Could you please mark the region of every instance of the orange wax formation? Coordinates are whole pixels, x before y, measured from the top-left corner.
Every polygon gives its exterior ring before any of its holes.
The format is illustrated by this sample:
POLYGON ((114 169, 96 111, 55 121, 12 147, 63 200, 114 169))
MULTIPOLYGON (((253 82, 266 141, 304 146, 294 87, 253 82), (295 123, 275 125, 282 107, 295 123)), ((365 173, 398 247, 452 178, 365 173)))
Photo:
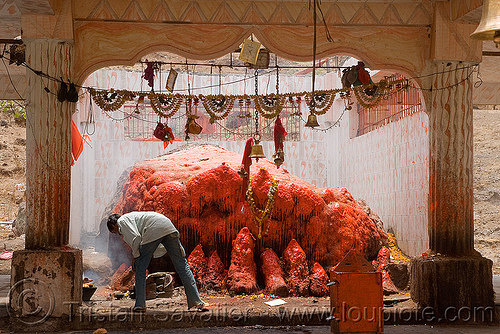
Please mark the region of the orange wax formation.
MULTIPOLYGON (((142 211, 151 210, 159 212, 170 218, 179 231, 182 242, 188 253, 200 244, 209 252, 216 250, 226 268, 229 266, 232 249, 232 242, 242 228, 246 227, 254 236, 258 236, 259 226, 252 214, 245 194, 246 186, 237 172, 241 165, 241 153, 231 152, 219 147, 204 145, 182 150, 136 164, 130 173, 114 212, 121 214, 136 210, 142 211)), ((299 243, 310 261, 319 263, 326 268, 334 267, 352 247, 370 259, 375 259, 385 235, 355 201, 345 188, 318 188, 291 174, 283 167, 277 169, 273 162, 261 158, 251 168, 253 199, 257 208, 264 211, 273 179, 279 181, 270 213, 270 218, 261 224, 262 236, 255 245, 256 255, 268 248, 281 255, 290 241, 294 239, 299 243)))
POLYGON ((196 284, 197 282, 198 287, 203 288, 203 282, 207 272, 207 260, 204 253, 201 245, 197 245, 188 257, 187 261, 192 271, 195 278, 196 284))
POLYGON ((271 249, 267 249, 262 252, 260 256, 261 262, 261 267, 262 273, 264 277, 265 286, 265 290, 267 294, 272 294, 277 295, 282 297, 286 297, 289 295, 287 286, 283 277, 284 276, 283 271, 281 267, 279 259, 275 252, 271 249))
POLYGON ((309 289, 310 281, 308 276, 309 272, 306 259, 306 254, 294 238, 292 239, 286 249, 283 256, 285 264, 285 270, 288 274, 288 286, 291 296, 309 296, 309 289))
POLYGON ((329 278, 324 269, 318 262, 315 262, 311 270, 310 281, 310 292, 312 296, 322 297, 328 294, 329 290, 326 284, 329 282, 329 278))
POLYGON ((227 271, 224 265, 217 252, 218 251, 213 251, 211 255, 208 260, 207 269, 207 274, 204 281, 203 285, 204 285, 206 289, 213 290, 219 290, 224 289, 226 285, 227 271))
POLYGON ((228 271, 228 278, 227 280, 228 290, 239 294, 244 293, 248 294, 257 291, 257 274, 256 265, 254 259, 254 246, 255 248, 254 238, 247 227, 244 227, 238 234, 236 238, 233 242, 233 246, 231 256, 231 264, 228 271))

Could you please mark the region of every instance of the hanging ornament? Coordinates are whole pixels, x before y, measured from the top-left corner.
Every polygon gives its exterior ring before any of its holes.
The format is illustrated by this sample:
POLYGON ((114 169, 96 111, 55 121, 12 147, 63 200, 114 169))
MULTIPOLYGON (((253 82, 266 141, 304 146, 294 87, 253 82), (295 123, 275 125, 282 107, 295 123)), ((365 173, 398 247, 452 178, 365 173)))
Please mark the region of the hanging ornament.
MULTIPOLYGON (((265 158, 263 151, 262 145, 260 143, 261 136, 259 132, 259 117, 258 112, 256 107, 255 112, 255 133, 254 137, 255 143, 252 147, 250 155, 250 158, 255 158, 257 163, 260 158, 265 158)), ((257 98, 258 94, 258 72, 259 71, 255 70, 255 95, 257 98)))
POLYGON ((321 91, 316 91, 310 94, 306 94, 305 97, 306 103, 309 109, 311 114, 321 115, 325 114, 331 107, 335 99, 335 91, 331 90, 330 91, 324 90, 319 90, 321 91))
POLYGON ((173 143, 174 139, 175 139, 171 128, 167 125, 160 122, 158 122, 156 127, 153 133, 154 136, 164 142, 164 148, 166 148, 169 144, 173 143))
POLYGON ((63 102, 66 100, 67 96, 68 89, 67 85, 64 81, 62 77, 61 76, 60 87, 57 94, 57 98, 59 102, 63 102))
POLYGON ((125 90, 118 90, 110 89, 109 91, 105 90, 97 90, 90 87, 89 92, 93 99, 96 104, 102 109, 106 111, 115 111, 122 107, 125 102, 132 100, 134 95, 132 92, 125 90))
POLYGON ((74 83, 70 82, 69 89, 68 88, 67 98, 66 98, 68 102, 78 102, 79 98, 79 96, 74 83))
POLYGON ((164 118, 169 118, 173 116, 179 109, 183 100, 183 96, 176 94, 177 95, 165 94, 158 94, 154 92, 149 92, 148 96, 150 100, 151 106, 155 113, 164 118))
POLYGON ((275 197, 278 187, 279 181, 273 178, 271 185, 266 198, 266 202, 264 210, 258 208, 255 202, 254 193, 253 193, 251 177, 250 177, 246 194, 247 200, 249 204, 252 214, 253 219, 257 222, 258 232, 258 238, 261 239, 262 237, 262 233, 263 225, 270 219, 271 215, 274 205, 275 197))
POLYGON ((254 98, 255 107, 258 112, 265 118, 270 119, 274 118, 280 114, 286 101, 286 96, 275 94, 271 94, 266 96, 259 96, 257 94, 254 98))
POLYGON ((242 193, 242 197, 244 198, 249 180, 250 171, 250 167, 252 163, 252 161, 250 157, 251 150, 253 145, 254 145, 254 140, 253 138, 249 138, 246 142, 241 164, 240 168, 237 173, 243 180, 242 193))
POLYGON ((274 162, 278 169, 283 163, 284 161, 284 140, 287 133, 284 128, 281 121, 279 114, 276 118, 274 128, 274 135, 275 153, 273 156, 274 162))
POLYGON ((147 60, 146 61, 147 66, 142 77, 147 81, 148 81, 148 87, 149 85, 152 89, 154 85, 154 63, 147 60))
POLYGON ((202 128, 196 121, 199 117, 199 116, 192 114, 192 105, 193 101, 190 97, 186 102, 186 111, 187 119, 185 127, 185 140, 189 140, 190 139, 189 134, 194 134, 196 135, 202 132, 202 128))
POLYGON ((220 120, 226 118, 232 110, 236 97, 231 95, 230 96, 218 95, 217 96, 211 95, 206 96, 198 95, 205 109, 210 116, 210 123, 214 123, 216 120, 220 120))
POLYGON ((369 85, 368 87, 364 86, 358 86, 353 88, 354 93, 359 104, 366 108, 372 108, 376 106, 380 101, 384 95, 387 85, 387 81, 381 80, 377 85, 373 84, 369 85), (368 89, 370 89, 370 94, 366 94, 368 89))

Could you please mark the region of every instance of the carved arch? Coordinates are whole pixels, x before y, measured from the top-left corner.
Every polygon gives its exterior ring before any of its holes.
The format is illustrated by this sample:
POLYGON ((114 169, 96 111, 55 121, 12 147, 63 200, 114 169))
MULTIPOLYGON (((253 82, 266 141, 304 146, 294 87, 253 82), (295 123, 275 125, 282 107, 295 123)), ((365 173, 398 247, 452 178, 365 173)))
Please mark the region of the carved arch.
MULTIPOLYGON (((192 24, 154 24, 103 22, 88 22, 75 28, 75 81, 81 84, 88 75, 99 68, 114 65, 132 65, 142 56, 157 51, 167 51, 192 59, 205 60, 217 58, 236 49, 246 37, 253 33, 266 47, 281 57, 296 61, 312 61, 312 51, 313 31, 311 27, 297 26, 235 26, 192 24)), ((377 69, 389 68, 416 76, 424 70, 430 43, 426 27, 407 27, 403 29, 384 27, 359 27, 354 30, 343 27, 335 27, 330 30, 334 42, 328 42, 324 31, 320 27, 317 34, 317 59, 335 54, 349 54, 363 60, 370 68, 377 69)))

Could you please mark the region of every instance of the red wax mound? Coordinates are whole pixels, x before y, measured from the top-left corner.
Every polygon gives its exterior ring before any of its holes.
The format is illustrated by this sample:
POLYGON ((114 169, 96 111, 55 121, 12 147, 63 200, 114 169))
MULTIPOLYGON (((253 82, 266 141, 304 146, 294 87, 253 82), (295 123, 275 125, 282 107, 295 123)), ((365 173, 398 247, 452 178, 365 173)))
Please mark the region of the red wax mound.
POLYGON ((309 296, 309 285, 308 268, 305 253, 295 239, 292 239, 285 250, 283 257, 285 264, 285 271, 288 275, 288 288, 292 296, 309 296))
POLYGON ((232 244, 233 246, 231 256, 231 262, 228 273, 228 281, 227 279, 228 290, 239 294, 244 293, 248 294, 257 291, 256 269, 256 265, 254 261, 254 238, 246 226, 238 234, 232 244))
POLYGON ((201 212, 204 207, 208 205, 215 205, 221 211, 235 211, 238 205, 242 200, 241 195, 242 180, 235 170, 225 164, 201 173, 191 178, 187 184, 187 190, 190 196, 191 205, 195 213, 201 212))
POLYGON ((285 281, 283 277, 283 271, 281 267, 280 262, 278 257, 274 251, 270 249, 266 249, 261 253, 260 257, 262 265, 261 269, 264 277, 265 286, 265 290, 267 294, 272 294, 277 295, 283 297, 287 297, 289 293, 285 281))
MULTIPOLYGON (((259 224, 251 212, 247 198, 242 197, 242 190, 248 190, 236 172, 240 168, 242 154, 209 145, 188 148, 136 164, 130 174, 114 212, 121 214, 135 210, 145 211, 150 210, 162 213, 169 217, 180 232, 181 241, 188 253, 201 243, 207 251, 216 250, 225 265, 229 266, 231 254, 231 244, 240 230, 246 226, 254 236, 258 236, 259 224)), ((268 202, 273 179, 279 181, 273 204, 269 206, 270 219, 263 221, 261 225, 262 238, 257 246, 259 254, 264 248, 271 248, 278 254, 282 254, 291 239, 296 239, 303 248, 309 260, 318 262, 326 268, 335 266, 355 244, 357 251, 364 254, 368 259, 375 259, 384 235, 366 213, 359 209, 346 188, 332 188, 320 189, 289 173, 283 168, 277 169, 275 165, 266 159, 259 159, 259 163, 253 163, 250 169, 256 216, 260 217, 268 202)))
POLYGON ((197 282, 198 287, 203 288, 203 284, 204 278, 207 273, 207 260, 204 253, 201 245, 197 245, 188 257, 187 261, 195 278, 196 284, 197 282))
POLYGON ((329 188, 325 188, 320 190, 320 194, 326 204, 334 202, 338 202, 346 204, 360 208, 352 196, 347 190, 346 188, 342 187, 331 187, 329 188))
POLYGON ((218 254, 217 251, 213 251, 211 255, 208 260, 207 270, 207 274, 204 279, 203 286, 208 290, 220 290, 225 288, 227 277, 227 271, 218 254))
POLYGON ((330 209, 329 214, 329 219, 332 223, 332 226, 335 231, 336 243, 337 248, 335 251, 336 255, 341 254, 347 254, 352 247, 360 254, 365 254, 366 259, 375 259, 380 248, 380 242, 383 238, 384 232, 380 231, 375 224, 363 210, 343 203, 334 202, 329 205, 330 209), (370 239, 366 236, 372 236, 370 239))
POLYGON ((185 216, 188 210, 188 205, 186 204, 187 198, 186 187, 178 182, 166 182, 158 185, 154 185, 147 194, 151 197, 152 205, 151 211, 155 211, 163 214, 171 219, 171 220, 176 221, 185 216))
POLYGON ((329 280, 328 276, 322 266, 317 262, 315 262, 311 270, 310 281, 310 292, 312 296, 321 297, 327 295, 329 291, 327 285, 329 280))

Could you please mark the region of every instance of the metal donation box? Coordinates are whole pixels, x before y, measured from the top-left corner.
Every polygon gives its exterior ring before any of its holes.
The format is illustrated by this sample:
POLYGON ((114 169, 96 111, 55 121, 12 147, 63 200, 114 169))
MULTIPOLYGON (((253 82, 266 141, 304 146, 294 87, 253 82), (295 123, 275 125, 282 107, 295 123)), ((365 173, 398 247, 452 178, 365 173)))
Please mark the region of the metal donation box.
POLYGON ((357 255, 351 251, 344 258, 335 268, 330 271, 330 305, 332 310, 331 323, 331 333, 383 333, 383 295, 382 278, 381 273, 374 271, 373 267, 363 256, 357 255))

